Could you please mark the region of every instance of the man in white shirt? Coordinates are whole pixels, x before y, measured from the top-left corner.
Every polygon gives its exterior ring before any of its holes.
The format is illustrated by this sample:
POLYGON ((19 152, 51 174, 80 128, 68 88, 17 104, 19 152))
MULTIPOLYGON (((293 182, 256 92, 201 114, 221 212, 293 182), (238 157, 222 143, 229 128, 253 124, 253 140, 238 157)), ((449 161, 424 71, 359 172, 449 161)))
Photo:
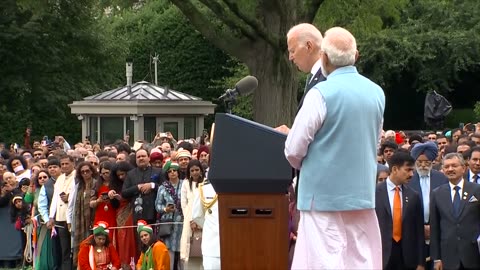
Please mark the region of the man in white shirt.
POLYGON ((71 269, 72 263, 70 258, 71 248, 71 243, 70 226, 71 222, 67 225, 68 222, 67 217, 68 205, 69 199, 74 198, 69 195, 71 195, 75 182, 74 158, 66 155, 60 158, 60 162, 62 173, 58 178, 54 186, 54 193, 50 207, 49 216, 49 221, 46 227, 51 228, 56 225, 55 230, 56 229, 60 242, 62 261, 62 270, 71 269))

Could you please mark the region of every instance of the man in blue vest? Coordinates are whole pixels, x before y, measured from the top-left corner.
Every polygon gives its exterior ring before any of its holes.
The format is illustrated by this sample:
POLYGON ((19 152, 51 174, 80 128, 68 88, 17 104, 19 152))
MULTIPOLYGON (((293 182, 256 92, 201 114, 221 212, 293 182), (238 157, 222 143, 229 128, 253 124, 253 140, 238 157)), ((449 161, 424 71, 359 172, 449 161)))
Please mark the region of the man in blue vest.
POLYGON ((309 91, 288 135, 285 148, 285 154, 292 167, 301 170, 297 206, 300 211, 300 220, 296 248, 291 269, 382 269, 381 252, 382 254, 381 239, 375 209, 376 148, 383 121, 383 115, 385 104, 385 97, 382 88, 359 74, 354 66, 358 54, 355 38, 346 29, 335 27, 326 32, 322 44, 321 69, 327 80, 319 83, 309 91), (351 138, 352 130, 356 133, 355 140, 351 138))

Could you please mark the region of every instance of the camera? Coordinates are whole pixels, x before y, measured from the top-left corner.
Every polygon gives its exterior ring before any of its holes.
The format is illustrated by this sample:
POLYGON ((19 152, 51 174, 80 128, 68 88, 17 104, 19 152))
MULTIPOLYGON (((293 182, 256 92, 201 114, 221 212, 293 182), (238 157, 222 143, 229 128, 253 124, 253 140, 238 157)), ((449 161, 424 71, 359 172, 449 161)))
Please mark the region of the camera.
POLYGON ((142 208, 143 200, 141 197, 137 197, 134 202, 134 209, 135 213, 140 214, 143 212, 143 206, 142 208))

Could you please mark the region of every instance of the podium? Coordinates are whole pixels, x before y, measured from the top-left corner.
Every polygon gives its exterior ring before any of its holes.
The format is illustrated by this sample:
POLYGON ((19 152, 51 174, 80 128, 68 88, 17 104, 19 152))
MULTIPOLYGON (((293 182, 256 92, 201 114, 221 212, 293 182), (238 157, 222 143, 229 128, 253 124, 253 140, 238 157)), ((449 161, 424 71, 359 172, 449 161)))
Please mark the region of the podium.
POLYGON ((220 252, 222 269, 268 269, 283 270, 288 268, 288 255, 289 235, 288 226, 289 220, 287 190, 292 178, 292 170, 284 154, 286 135, 278 132, 271 128, 230 114, 217 114, 215 120, 215 128, 210 157, 209 179, 218 195, 220 236, 220 252))

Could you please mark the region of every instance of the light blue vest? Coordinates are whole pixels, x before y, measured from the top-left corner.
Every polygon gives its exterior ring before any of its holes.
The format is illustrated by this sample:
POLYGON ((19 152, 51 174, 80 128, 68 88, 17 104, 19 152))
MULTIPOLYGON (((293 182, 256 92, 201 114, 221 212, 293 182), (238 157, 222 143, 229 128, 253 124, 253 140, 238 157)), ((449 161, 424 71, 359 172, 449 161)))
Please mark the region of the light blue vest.
POLYGON ((327 113, 326 117, 321 128, 316 134, 308 149, 307 154, 302 163, 300 175, 297 208, 301 210, 330 211, 342 211, 366 209, 371 209, 375 208, 376 147, 382 122, 385 105, 385 96, 381 87, 359 74, 354 66, 348 66, 337 69, 328 76, 327 80, 316 85, 311 91, 320 91, 326 103, 327 113), (312 201, 314 206, 312 210, 312 201))

